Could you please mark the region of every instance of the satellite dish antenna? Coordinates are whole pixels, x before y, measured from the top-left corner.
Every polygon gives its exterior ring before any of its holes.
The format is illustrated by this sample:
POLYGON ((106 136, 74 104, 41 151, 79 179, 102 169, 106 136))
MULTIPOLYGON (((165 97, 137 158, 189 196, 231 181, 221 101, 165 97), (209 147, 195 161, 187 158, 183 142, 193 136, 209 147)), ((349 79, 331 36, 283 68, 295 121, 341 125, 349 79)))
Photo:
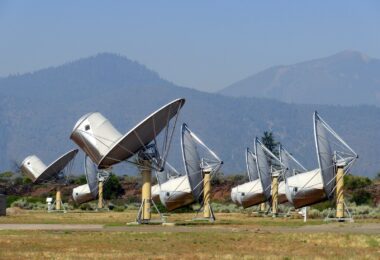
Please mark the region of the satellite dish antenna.
POLYGON ((70 138, 98 165, 98 169, 106 169, 122 161, 133 163, 140 168, 143 177, 142 198, 142 202, 137 219, 137 223, 149 223, 151 219, 151 214, 150 209, 152 201, 151 196, 151 181, 152 169, 162 171, 164 168, 178 116, 179 111, 185 103, 185 99, 176 99, 157 110, 142 121, 124 135, 121 135, 119 131, 103 116, 99 113, 92 113, 85 115, 77 121, 70 138), (162 131, 165 133, 162 142, 162 148, 159 147, 158 134, 162 131), (133 156, 137 156, 137 160, 133 162, 129 160, 133 156), (174 123, 170 124, 171 118, 174 118, 174 123))
POLYGON ((280 159, 275 156, 256 136, 255 143, 255 151, 257 158, 257 166, 259 174, 263 189, 263 194, 266 200, 272 204, 272 216, 276 217, 278 213, 278 200, 279 178, 284 175, 285 168, 280 159))
POLYGON ((249 182, 242 184, 232 188, 231 193, 231 198, 234 203, 243 207, 243 208, 247 208, 261 203, 266 200, 263 195, 263 191, 261 183, 259 176, 257 165, 257 158, 255 154, 248 148, 246 148, 245 153, 247 174, 248 176, 249 182))
POLYGON ((285 149, 282 145, 279 145, 279 158, 282 164, 284 169, 284 173, 279 183, 278 190, 278 203, 280 204, 288 202, 288 199, 286 195, 286 179, 295 175, 303 172, 307 172, 307 170, 298 160, 294 158, 292 154, 285 149))
POLYGON ((272 212, 275 217, 277 214, 278 196, 279 178, 283 173, 284 169, 283 165, 279 159, 257 138, 255 138, 254 146, 255 154, 248 149, 246 151, 246 160, 249 182, 243 184, 233 188, 231 192, 231 199, 237 204, 242 206, 245 208, 260 204, 260 211, 265 211, 265 202, 272 202, 272 212))
POLYGON ((181 175, 169 180, 161 185, 160 199, 162 203, 169 211, 197 202, 201 203, 203 210, 203 218, 214 222, 215 218, 210 203, 211 179, 219 170, 223 162, 213 151, 202 142, 200 138, 191 131, 186 124, 183 124, 181 130, 181 146, 186 175, 181 175))
POLYGON ((78 204, 80 204, 94 200, 98 197, 98 201, 97 210, 101 210, 104 206, 103 191, 103 187, 104 183, 108 180, 109 176, 109 171, 102 169, 103 170, 98 170, 96 165, 92 162, 91 158, 86 155, 84 161, 84 170, 87 182, 87 183, 79 186, 73 189, 72 194, 74 201, 78 204))
POLYGON ((345 206, 343 192, 344 181, 343 177, 355 162, 358 156, 350 146, 322 119, 316 111, 313 116, 314 128, 314 136, 319 168, 312 171, 295 175, 286 179, 287 183, 287 196, 293 203, 296 208, 303 207, 327 200, 332 200, 335 194, 337 207, 335 220, 342 221, 347 220, 344 216, 345 209, 349 216, 348 220, 352 220, 351 215, 345 206))
POLYGON ((63 209, 64 213, 66 211, 62 202, 62 198, 61 193, 60 186, 64 184, 66 178, 69 174, 67 173, 71 172, 73 164, 73 160, 78 153, 78 149, 74 149, 66 153, 53 162, 47 167, 36 155, 31 155, 27 157, 22 161, 20 169, 27 177, 31 179, 34 184, 49 183, 56 183, 58 184, 56 193, 55 208, 56 211, 60 211, 63 209))
POLYGON ((181 174, 171 165, 167 161, 163 171, 159 171, 155 170, 155 175, 157 180, 157 184, 155 184, 152 188, 152 199, 155 203, 159 203, 160 199, 161 185, 165 184, 168 181, 176 178, 180 176, 181 174))

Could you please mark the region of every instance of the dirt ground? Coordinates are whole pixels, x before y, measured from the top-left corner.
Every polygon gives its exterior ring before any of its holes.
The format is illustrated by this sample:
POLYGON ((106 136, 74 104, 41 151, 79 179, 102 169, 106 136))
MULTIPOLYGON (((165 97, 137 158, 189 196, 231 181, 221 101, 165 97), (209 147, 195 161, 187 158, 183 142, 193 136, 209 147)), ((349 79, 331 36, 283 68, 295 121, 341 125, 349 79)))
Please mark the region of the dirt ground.
POLYGON ((0 259, 79 259, 103 259, 107 258, 122 259, 279 259, 380 259, 380 221, 376 219, 368 220, 358 220, 354 223, 327 223, 321 220, 311 220, 305 223, 300 219, 294 219, 254 217, 239 213, 217 214, 217 220, 214 224, 190 221, 194 214, 173 214, 167 217, 168 221, 177 225, 162 226, 158 224, 152 225, 126 225, 134 220, 136 212, 105 212, 97 213, 75 212, 62 214, 26 211, 16 211, 11 215, 0 218, 0 259))

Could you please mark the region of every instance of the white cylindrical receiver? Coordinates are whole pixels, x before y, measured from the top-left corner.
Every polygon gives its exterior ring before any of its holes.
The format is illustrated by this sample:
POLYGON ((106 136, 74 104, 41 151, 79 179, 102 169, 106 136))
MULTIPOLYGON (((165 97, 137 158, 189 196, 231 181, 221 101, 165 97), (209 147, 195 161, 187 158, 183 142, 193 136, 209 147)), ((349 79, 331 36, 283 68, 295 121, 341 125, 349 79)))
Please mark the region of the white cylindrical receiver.
POLYGON ((97 165, 102 158, 102 157, 106 155, 122 136, 122 135, 104 116, 97 112, 93 112, 85 115, 79 119, 75 125, 70 137, 97 165))
POLYGON ((90 188, 88 184, 84 184, 73 189, 72 195, 74 200, 77 204, 80 204, 93 200, 94 198, 90 190, 90 188))
POLYGON ((34 182, 47 168, 47 167, 36 155, 32 155, 25 158, 21 165, 21 171, 29 178, 34 182))

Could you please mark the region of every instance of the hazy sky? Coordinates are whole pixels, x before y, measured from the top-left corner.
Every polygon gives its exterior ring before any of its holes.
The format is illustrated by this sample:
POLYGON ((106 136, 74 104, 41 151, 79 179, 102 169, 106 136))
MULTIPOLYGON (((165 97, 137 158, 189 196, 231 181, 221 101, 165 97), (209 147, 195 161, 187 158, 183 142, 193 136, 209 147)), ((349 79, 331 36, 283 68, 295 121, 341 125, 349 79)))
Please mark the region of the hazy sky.
POLYGON ((0 1, 0 75, 5 76, 11 73, 19 73, 31 71, 103 52, 112 52, 124 55, 143 64, 159 73, 162 77, 181 85, 208 91, 214 91, 261 70, 273 65, 288 64, 313 58, 327 56, 346 49, 361 51, 373 57, 380 57, 380 1, 305 1, 140 1, 60 1, 0 1))

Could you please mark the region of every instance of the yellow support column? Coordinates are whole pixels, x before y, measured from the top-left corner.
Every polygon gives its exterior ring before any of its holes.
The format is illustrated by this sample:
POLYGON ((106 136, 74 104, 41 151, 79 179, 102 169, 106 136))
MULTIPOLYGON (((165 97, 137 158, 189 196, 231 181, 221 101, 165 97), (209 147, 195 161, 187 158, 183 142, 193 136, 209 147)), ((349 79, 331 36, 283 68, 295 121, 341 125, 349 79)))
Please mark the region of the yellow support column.
POLYGON ((98 184, 98 209, 102 209, 103 207, 103 181, 99 181, 98 184))
POLYGON ((343 219, 344 217, 344 193, 343 195, 344 187, 344 169, 343 167, 339 167, 337 168, 336 181, 336 218, 339 219, 343 219))
POLYGON ((147 159, 143 162, 142 175, 142 219, 144 222, 148 222, 151 218, 151 172, 150 163, 147 159))
POLYGON ((266 203, 264 202, 260 204, 260 212, 265 212, 266 210, 266 203))
POLYGON ((204 218, 209 218, 211 217, 210 206, 211 186, 211 179, 210 172, 208 171, 204 171, 204 176, 203 180, 204 188, 204 210, 203 214, 204 218))
POLYGON ((273 175, 272 178, 272 216, 275 217, 277 216, 278 212, 278 175, 273 175))
POLYGON ((56 210, 61 210, 61 205, 62 201, 61 196, 61 192, 60 188, 57 188, 56 195, 56 203, 55 201, 56 205, 56 210))

